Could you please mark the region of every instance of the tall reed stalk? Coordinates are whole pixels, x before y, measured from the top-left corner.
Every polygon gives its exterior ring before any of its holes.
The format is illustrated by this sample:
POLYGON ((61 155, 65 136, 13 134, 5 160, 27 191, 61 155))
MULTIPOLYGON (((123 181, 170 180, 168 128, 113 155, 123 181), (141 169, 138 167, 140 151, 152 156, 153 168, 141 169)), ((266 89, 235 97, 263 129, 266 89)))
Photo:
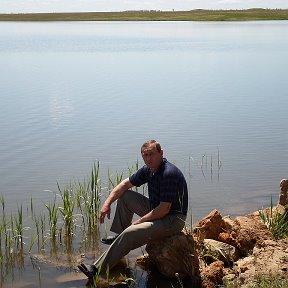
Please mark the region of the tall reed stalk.
POLYGON ((15 217, 15 228, 17 243, 17 248, 22 250, 23 252, 23 213, 22 204, 19 209, 19 206, 18 208, 18 212, 17 216, 19 217, 15 217))
POLYGON ((265 224, 271 232, 276 239, 280 239, 288 237, 288 212, 287 208, 284 213, 279 213, 276 209, 274 212, 273 208, 273 204, 272 195, 270 201, 270 206, 268 209, 259 211, 259 215, 261 219, 265 224))
POLYGON ((65 236, 68 237, 72 236, 72 235, 74 228, 75 223, 74 218, 74 210, 76 202, 76 197, 75 197, 71 186, 64 189, 62 193, 58 183, 58 187, 62 200, 62 204, 64 205, 59 207, 59 210, 63 217, 65 228, 65 236))
MULTIPOLYGON (((7 217, 6 212, 6 204, 3 196, 0 196, 0 269, 1 278, 0 287, 6 274, 12 274, 15 266, 23 267, 24 263, 24 257, 28 254, 32 258, 33 252, 44 254, 50 249, 50 257, 59 257, 59 252, 65 254, 67 262, 72 264, 73 259, 72 254, 76 244, 81 243, 81 251, 84 246, 84 252, 98 249, 99 241, 99 214, 102 194, 102 184, 99 175, 100 166, 98 162, 94 162, 90 175, 82 182, 73 182, 62 190, 57 182, 59 194, 54 193, 54 200, 44 204, 45 208, 38 216, 35 207, 32 196, 30 202, 27 206, 24 215, 22 204, 20 204, 15 214, 7 217), (29 227, 24 227, 28 219, 35 223, 29 227), (31 232, 27 238, 25 232, 26 228, 31 232), (75 234, 77 237, 77 243, 74 242, 75 234)), ((114 187, 122 181, 123 173, 117 174, 114 179, 109 171, 108 184, 114 187)), ((135 167, 128 167, 130 176, 134 169, 138 170, 138 160, 135 167)))
POLYGON ((47 204, 45 204, 46 207, 48 211, 48 215, 50 231, 50 237, 53 239, 57 238, 56 237, 57 230, 58 214, 58 210, 59 212, 58 206, 56 203, 56 196, 55 194, 54 202, 47 204))
POLYGON ((93 227, 97 226, 98 219, 99 217, 99 209, 101 200, 100 196, 101 194, 101 181, 99 177, 99 160, 97 163, 97 166, 95 162, 91 173, 91 190, 92 194, 91 201, 91 215, 92 217, 91 218, 93 227))

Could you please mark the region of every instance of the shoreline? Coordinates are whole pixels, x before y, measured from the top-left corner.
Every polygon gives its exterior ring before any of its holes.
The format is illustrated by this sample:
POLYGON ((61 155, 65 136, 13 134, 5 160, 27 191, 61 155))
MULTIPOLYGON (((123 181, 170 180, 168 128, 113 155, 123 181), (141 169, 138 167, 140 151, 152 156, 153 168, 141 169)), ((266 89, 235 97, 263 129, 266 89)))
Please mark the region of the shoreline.
POLYGON ((209 10, 199 9, 187 11, 157 11, 153 10, 149 11, 134 11, 112 12, 79 12, 47 13, 22 13, 0 14, 0 21, 255 21, 278 20, 288 20, 288 9, 272 9, 252 8, 254 9, 238 10, 209 10))

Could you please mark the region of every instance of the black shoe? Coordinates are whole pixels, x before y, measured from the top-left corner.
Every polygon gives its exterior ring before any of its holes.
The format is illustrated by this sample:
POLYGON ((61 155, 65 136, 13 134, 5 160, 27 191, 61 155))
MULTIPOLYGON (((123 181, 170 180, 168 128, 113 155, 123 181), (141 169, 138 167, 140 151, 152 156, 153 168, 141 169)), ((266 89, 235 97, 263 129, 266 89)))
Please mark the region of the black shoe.
POLYGON ((98 270, 95 265, 92 264, 92 265, 80 263, 82 264, 78 265, 79 270, 83 273, 90 279, 92 279, 98 272, 98 270))
POLYGON ((109 236, 106 238, 101 238, 101 242, 107 245, 111 245, 117 238, 119 235, 114 235, 116 236, 109 236))

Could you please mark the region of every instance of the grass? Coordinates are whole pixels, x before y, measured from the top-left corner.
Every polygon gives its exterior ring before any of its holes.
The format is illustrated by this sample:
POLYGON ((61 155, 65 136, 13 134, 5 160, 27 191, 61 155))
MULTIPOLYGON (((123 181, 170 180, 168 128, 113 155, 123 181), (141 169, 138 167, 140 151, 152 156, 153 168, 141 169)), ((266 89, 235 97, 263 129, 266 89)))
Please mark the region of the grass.
MULTIPOLYGON (((24 269, 24 257, 30 257, 32 263, 33 254, 49 255, 49 259, 53 257, 57 259, 66 257, 66 263, 73 265, 73 254, 75 250, 78 253, 94 252, 98 248, 99 230, 99 212, 103 191, 108 192, 123 179, 123 173, 112 175, 108 170, 108 180, 107 187, 103 189, 99 174, 99 163, 94 163, 89 176, 81 182, 73 182, 63 189, 58 185, 58 193, 54 193, 54 198, 48 203, 44 203, 40 213, 37 216, 35 207, 32 196, 25 210, 22 204, 18 206, 15 214, 8 215, 6 211, 6 203, 4 197, 0 195, 0 287, 5 281, 9 277, 15 268, 20 269, 24 269)), ((260 211, 260 216, 270 229, 277 239, 288 236, 288 211, 284 214, 280 215, 274 213, 272 208, 273 204, 271 199, 271 207, 267 210, 260 211)), ((264 276, 256 279, 259 283, 265 283, 270 280, 278 281, 274 283, 285 283, 281 279, 275 278, 268 280, 264 276)), ((131 175, 133 171, 138 169, 138 160, 135 167, 128 167, 127 175, 131 175)), ((218 169, 220 162, 218 152, 218 169)), ((268 287, 270 286, 252 286, 255 287, 268 287)), ((286 287, 287 286, 274 286, 269 287, 286 287)), ((191 230, 192 228, 192 217, 191 219, 191 230)))
MULTIPOLYGON (((287 288, 288 286, 288 279, 280 275, 266 275, 258 274, 256 275, 255 275, 253 283, 249 284, 244 287, 251 288, 287 288)), ((224 283, 223 288, 239 288, 242 286, 236 282, 238 281, 234 281, 232 282, 224 283)))
MULTIPOLYGON (((4 197, 0 195, 0 286, 5 282, 5 278, 12 273, 15 268, 24 269, 24 257, 34 258, 35 254, 45 258, 45 255, 49 255, 49 261, 62 259, 69 266, 74 267, 73 261, 75 261, 73 255, 74 251, 85 254, 98 249, 99 233, 99 216, 101 200, 103 190, 99 174, 99 162, 93 164, 90 175, 81 182, 72 182, 63 189, 58 185, 58 192, 53 194, 54 196, 49 203, 43 203, 43 209, 40 209, 40 214, 36 215, 35 209, 32 196, 25 210, 22 204, 18 206, 16 213, 8 216, 6 212, 6 203, 4 197)), ((109 188, 104 188, 107 192, 121 181, 123 174, 114 176, 109 172, 109 188)), ((127 174, 133 173, 133 168, 128 168, 127 174)))
POLYGON ((112 12, 88 12, 66 13, 50 13, 4 14, 0 14, 0 21, 240 21, 263 20, 288 20, 288 9, 271 9, 253 8, 255 9, 239 10, 207 10, 199 9, 188 11, 134 11, 112 12))
POLYGON ((276 239, 280 239, 287 238, 288 236, 288 212, 287 208, 286 210, 283 214, 276 211, 274 213, 273 209, 273 205, 272 198, 271 196, 270 208, 265 210, 260 210, 259 213, 261 219, 265 224, 271 232, 276 239))
POLYGON ((288 279, 282 278, 281 276, 277 275, 272 275, 268 276, 264 275, 256 275, 255 279, 255 283, 250 285, 249 288, 287 288, 288 286, 288 279))

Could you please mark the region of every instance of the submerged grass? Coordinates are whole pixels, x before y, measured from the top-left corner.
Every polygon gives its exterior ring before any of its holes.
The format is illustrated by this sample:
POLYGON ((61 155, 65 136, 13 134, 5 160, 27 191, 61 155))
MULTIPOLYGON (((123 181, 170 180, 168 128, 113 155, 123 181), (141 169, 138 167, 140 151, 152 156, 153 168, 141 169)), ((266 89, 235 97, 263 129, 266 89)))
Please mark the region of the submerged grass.
MULTIPOLYGON (((24 259, 26 255, 30 257, 32 262, 33 254, 42 255, 48 254, 51 258, 59 259, 65 257, 67 265, 73 267, 73 251, 77 251, 77 253, 84 253, 94 251, 98 249, 99 233, 99 213, 103 188, 102 187, 99 175, 99 161, 93 165, 90 175, 84 181, 71 183, 62 190, 58 184, 58 192, 54 194, 54 198, 49 202, 43 204, 44 208, 37 216, 32 197, 25 210, 22 204, 18 207, 17 212, 8 216, 6 212, 6 203, 4 197, 0 194, 0 279, 0 286, 5 282, 5 278, 12 274, 15 267, 22 269, 24 265, 24 259), (31 227, 25 225, 28 221, 31 227)), ((110 172, 109 177, 109 190, 119 183, 122 180, 123 174, 113 176, 110 172)), ((128 167, 129 175, 134 170, 128 167)), ((107 186, 104 190, 108 191, 107 186)))

